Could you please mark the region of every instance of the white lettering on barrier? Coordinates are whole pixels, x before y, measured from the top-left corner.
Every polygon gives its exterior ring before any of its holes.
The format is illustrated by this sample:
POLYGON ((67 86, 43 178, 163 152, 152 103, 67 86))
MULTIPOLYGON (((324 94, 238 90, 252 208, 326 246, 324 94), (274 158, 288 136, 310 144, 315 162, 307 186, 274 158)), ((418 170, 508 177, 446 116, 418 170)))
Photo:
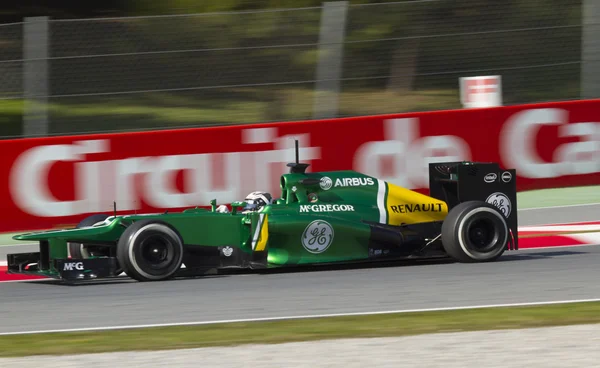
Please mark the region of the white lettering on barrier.
POLYGON ((354 166, 357 171, 392 183, 407 188, 428 188, 428 166, 430 162, 444 162, 470 160, 471 155, 468 143, 463 139, 457 136, 445 135, 426 137, 419 137, 418 118, 403 118, 401 119, 391 119, 384 121, 385 141, 376 141, 364 143, 357 151, 354 157, 354 166), (378 164, 381 158, 386 156, 393 156, 394 168, 394 173, 390 175, 384 175, 378 164), (445 155, 433 155, 439 151, 443 151, 445 155))
MULTIPOLYGON (((276 130, 263 130, 259 132, 243 132, 244 144, 264 143, 268 140, 274 140, 274 150, 206 154, 172 155, 150 157, 132 157, 115 160, 91 161, 87 155, 110 152, 110 141, 103 139, 78 141, 72 144, 38 146, 22 153, 15 161, 10 173, 9 183, 12 199, 19 208, 30 215, 43 217, 64 216, 111 210, 113 200, 121 211, 139 209, 142 200, 157 208, 172 208, 207 204, 214 197, 223 203, 236 200, 256 189, 278 192, 278 177, 289 169, 284 165, 295 160, 293 137, 300 140, 300 156, 305 163, 320 158, 320 147, 310 147, 310 134, 277 137, 276 130), (60 161, 73 162, 75 187, 74 200, 57 200, 50 191, 47 176, 52 165, 60 161), (175 188, 174 173, 185 170, 183 193, 175 188), (212 179, 221 174, 224 187, 216 188, 212 179), (141 188, 136 186, 134 180, 140 173, 145 177, 141 188), (218 155, 222 155, 222 163, 218 165, 213 162, 218 155)), ((600 122, 576 122, 569 124, 568 111, 554 108, 524 110, 514 114, 505 122, 499 140, 501 163, 504 167, 515 168, 519 176, 531 178, 550 178, 566 175, 578 175, 600 172, 600 122), (544 161, 536 150, 537 132, 544 125, 557 125, 559 137, 579 138, 577 142, 560 144, 554 151, 551 162, 544 161)), ((364 142, 354 154, 353 170, 408 188, 426 188, 428 184, 428 163, 471 160, 470 147, 464 139, 453 135, 419 137, 419 120, 415 118, 388 119, 384 123, 384 141, 364 142), (385 155, 393 158, 393 173, 385 175, 378 163, 385 155)), ((335 181, 334 186, 373 185, 370 178, 342 178, 335 181)))
MULTIPOLYGON (((72 145, 58 145, 38 146, 27 151, 18 157, 13 166, 9 181, 9 185, 12 197, 18 206, 26 212, 39 216, 65 216, 85 212, 89 207, 89 203, 94 200, 92 190, 75 186, 80 198, 72 201, 58 201, 50 192, 46 178, 52 164, 59 161, 70 161, 83 160, 86 154, 106 152, 108 148, 108 140, 87 140, 77 142, 72 145)), ((89 185, 95 185, 95 176, 88 180, 79 176, 77 180, 83 180, 89 185)), ((80 174, 91 174, 87 171, 81 171, 80 174)))
POLYGON ((519 176, 531 178, 552 178, 564 175, 578 175, 600 172, 600 123, 594 122, 582 122, 568 124, 568 111, 562 109, 546 108, 540 109, 525 110, 512 115, 504 125, 500 137, 500 155, 506 167, 515 168, 519 176), (538 129, 544 125, 558 125, 559 137, 580 137, 580 142, 566 143, 558 146, 554 152, 553 162, 546 162, 539 156, 536 146, 538 129))
POLYGON ((315 204, 311 205, 300 205, 300 213, 307 212, 354 212, 354 208, 352 205, 324 204, 315 204))
MULTIPOLYGON (((110 152, 110 140, 96 140, 80 141, 70 144, 39 146, 24 152, 15 161, 11 169, 9 183, 11 195, 16 205, 26 213, 39 217, 69 216, 85 213, 111 210, 113 201, 117 201, 117 209, 125 211, 139 209, 142 199, 155 208, 173 208, 208 204, 211 199, 216 198, 222 203, 234 201, 257 189, 275 192, 278 188, 278 178, 286 169, 286 163, 295 159, 293 138, 299 139, 301 161, 308 163, 320 157, 320 148, 309 146, 309 134, 295 136, 281 136, 274 142, 275 150, 264 151, 223 153, 223 165, 212 164, 216 154, 169 155, 152 157, 130 157, 117 160, 85 161, 87 154, 110 152), (60 161, 83 161, 74 164, 75 178, 75 201, 58 200, 50 193, 47 176, 51 166, 60 161), (175 172, 187 171, 184 177, 184 193, 175 188, 175 172), (224 188, 215 189, 212 180, 219 174, 223 175, 224 188), (134 180, 139 174, 145 177, 141 188, 137 187, 134 180)), ((269 135, 261 134, 261 139, 269 135)))

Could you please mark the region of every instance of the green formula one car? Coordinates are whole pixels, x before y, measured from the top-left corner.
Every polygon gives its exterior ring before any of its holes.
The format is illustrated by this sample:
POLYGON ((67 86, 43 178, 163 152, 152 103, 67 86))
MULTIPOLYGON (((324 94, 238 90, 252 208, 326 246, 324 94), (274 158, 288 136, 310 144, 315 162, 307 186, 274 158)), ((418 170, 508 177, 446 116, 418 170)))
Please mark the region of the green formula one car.
POLYGON ((451 162, 429 164, 429 196, 354 171, 306 172, 307 165, 298 162, 298 145, 296 141, 296 162, 288 164, 290 172, 280 177, 281 197, 272 201, 268 193, 254 192, 246 200, 218 206, 214 199, 209 208, 192 208, 177 212, 130 215, 96 214, 86 218, 76 228, 28 233, 15 236, 16 240, 39 243, 39 252, 7 255, 8 273, 35 274, 70 281, 115 277, 123 273, 138 281, 157 281, 179 276, 200 275, 228 268, 258 269, 323 264, 401 260, 420 258, 449 258, 461 262, 483 262, 495 260, 507 250, 518 250, 515 170, 502 170, 497 163, 451 162))

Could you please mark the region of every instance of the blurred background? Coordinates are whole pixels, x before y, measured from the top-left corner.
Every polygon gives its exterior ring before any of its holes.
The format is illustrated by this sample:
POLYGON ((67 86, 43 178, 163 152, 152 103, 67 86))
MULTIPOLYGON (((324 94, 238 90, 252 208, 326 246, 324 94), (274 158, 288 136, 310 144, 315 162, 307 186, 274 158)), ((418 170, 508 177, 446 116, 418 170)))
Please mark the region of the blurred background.
POLYGON ((29 1, 3 0, 0 9, 0 129, 1 138, 266 122, 461 108, 458 77, 501 74, 504 105, 598 97, 598 72, 600 37, 591 37, 600 22, 597 0, 424 0, 391 2, 360 0, 325 2, 313 0, 280 1, 272 0, 182 0, 29 1))

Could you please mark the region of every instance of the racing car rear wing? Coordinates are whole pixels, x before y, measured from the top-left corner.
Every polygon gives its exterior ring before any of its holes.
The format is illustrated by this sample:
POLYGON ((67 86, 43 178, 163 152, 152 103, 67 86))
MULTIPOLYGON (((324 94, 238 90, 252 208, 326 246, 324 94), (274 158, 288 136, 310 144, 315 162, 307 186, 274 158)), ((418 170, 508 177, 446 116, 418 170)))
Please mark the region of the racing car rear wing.
POLYGON ((512 169, 502 170, 498 163, 485 163, 464 161, 459 162, 429 163, 429 182, 430 196, 445 201, 450 209, 462 202, 473 200, 481 200, 496 206, 507 218, 507 222, 513 236, 513 241, 509 246, 509 250, 518 249, 518 226, 517 203, 516 170, 512 169))

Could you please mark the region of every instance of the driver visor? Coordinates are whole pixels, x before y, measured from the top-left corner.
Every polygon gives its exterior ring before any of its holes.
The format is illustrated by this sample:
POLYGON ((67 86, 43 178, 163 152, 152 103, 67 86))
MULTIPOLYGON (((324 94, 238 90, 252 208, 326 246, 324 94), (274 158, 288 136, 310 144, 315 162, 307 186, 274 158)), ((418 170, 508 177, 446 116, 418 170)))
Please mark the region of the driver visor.
POLYGON ((246 202, 246 206, 242 209, 245 210, 253 210, 258 208, 259 206, 259 205, 258 201, 252 200, 247 200, 246 202))

